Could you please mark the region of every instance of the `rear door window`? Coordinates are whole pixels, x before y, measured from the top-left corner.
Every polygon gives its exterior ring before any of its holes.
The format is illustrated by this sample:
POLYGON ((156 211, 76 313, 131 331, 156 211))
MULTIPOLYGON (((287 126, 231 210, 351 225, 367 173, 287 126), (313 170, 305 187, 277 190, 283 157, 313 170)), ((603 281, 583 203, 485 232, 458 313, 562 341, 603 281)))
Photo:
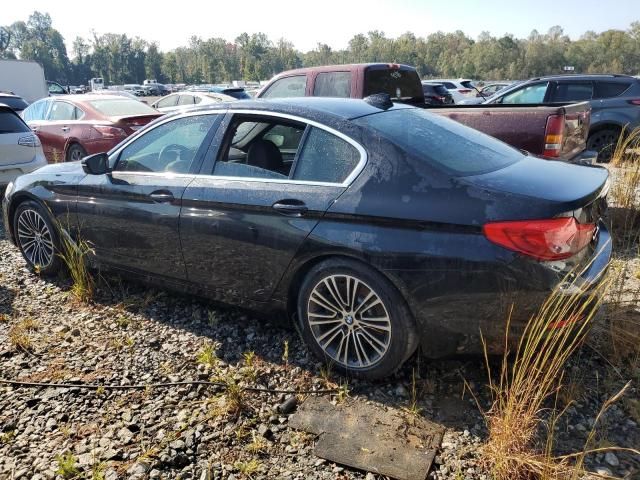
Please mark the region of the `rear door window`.
POLYGON ((329 72, 327 73, 320 73, 316 76, 314 85, 313 96, 324 97, 330 97, 349 98, 351 95, 351 72, 329 72))
POLYGON ((594 94, 593 98, 597 99, 608 98, 616 97, 621 95, 630 87, 631 83, 627 82, 618 82, 596 81, 595 84, 594 94))
POLYGON ((76 119, 76 110, 75 106, 66 102, 56 101, 53 104, 49 114, 48 120, 55 121, 68 121, 76 119))
POLYGON ((0 109, 0 134, 23 133, 30 132, 30 129, 28 127, 15 113, 0 109))
POLYGON ((296 163, 293 179, 298 180, 333 183, 341 183, 345 181, 358 165, 361 157, 359 152, 352 144, 337 136, 320 128, 312 127, 296 163))
POLYGON ((524 86, 503 96, 499 101, 499 103, 510 104, 539 104, 544 102, 548 86, 548 82, 524 86))
POLYGON ((298 76, 293 76, 281 78, 275 81, 261 97, 266 98, 276 98, 297 97, 301 97, 305 96, 307 78, 306 80, 306 75, 296 75, 298 76))
POLYGON ((180 95, 179 102, 178 100, 178 105, 193 105, 195 104, 194 97, 195 96, 189 95, 180 95))
POLYGON ((553 88, 552 101, 555 102, 573 102, 591 100, 593 96, 593 84, 589 80, 584 82, 557 82, 553 88))

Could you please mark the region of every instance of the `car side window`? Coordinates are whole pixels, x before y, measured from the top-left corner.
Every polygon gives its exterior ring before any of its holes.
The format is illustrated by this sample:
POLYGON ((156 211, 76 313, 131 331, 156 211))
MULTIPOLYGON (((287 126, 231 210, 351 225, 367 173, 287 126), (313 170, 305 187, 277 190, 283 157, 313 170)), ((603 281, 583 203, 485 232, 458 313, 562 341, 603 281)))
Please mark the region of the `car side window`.
POLYGON ((299 75, 295 76, 285 77, 275 81, 262 96, 264 98, 304 97, 305 96, 307 79, 306 80, 306 75, 299 75))
POLYGON ((49 113, 48 120, 55 121, 67 121, 76 119, 76 110, 77 110, 75 106, 66 102, 54 101, 49 113))
POLYGON ((137 172, 161 172, 188 173, 192 162, 201 145, 216 119, 216 115, 198 115, 179 118, 165 123, 150 130, 135 139, 121 151, 115 169, 116 171, 137 172))
POLYGON ((176 105, 178 100, 178 95, 173 94, 175 95, 170 95, 158 101, 157 106, 158 108, 171 107, 176 105))
POLYGON ((194 96, 190 95, 181 95, 178 102, 178 105, 191 105, 195 104, 194 100, 194 96))
POLYGON ((457 88, 456 85, 450 82, 442 82, 442 84, 446 87, 444 88, 451 89, 455 89, 457 88))
POLYGON ((593 86, 592 82, 558 82, 553 89, 552 97, 552 101, 557 102, 569 102, 591 100, 593 95, 593 86))
POLYGON ((214 167, 213 175, 238 177, 257 178, 287 179, 292 169, 306 125, 298 122, 273 118, 258 118, 249 116, 239 115, 234 118, 227 132, 220 155, 214 167))
POLYGON ((296 180, 335 183, 343 183, 357 166, 360 160, 360 152, 349 142, 323 129, 311 127, 296 163, 295 171, 292 178, 296 180))
POLYGON ((320 73, 316 76, 313 91, 313 96, 324 97, 330 97, 349 98, 351 95, 351 72, 330 72, 328 73, 320 73))
POLYGON ((51 99, 44 99, 35 102, 25 109, 23 113, 23 118, 25 122, 34 121, 40 121, 45 120, 48 113, 49 107, 51 103, 51 99))
POLYGON ((500 103, 509 104, 536 104, 543 103, 548 86, 548 82, 524 86, 501 97, 500 103))
POLYGON ((595 84, 594 95, 593 99, 613 98, 622 95, 632 84, 628 82, 620 82, 596 81, 595 84))

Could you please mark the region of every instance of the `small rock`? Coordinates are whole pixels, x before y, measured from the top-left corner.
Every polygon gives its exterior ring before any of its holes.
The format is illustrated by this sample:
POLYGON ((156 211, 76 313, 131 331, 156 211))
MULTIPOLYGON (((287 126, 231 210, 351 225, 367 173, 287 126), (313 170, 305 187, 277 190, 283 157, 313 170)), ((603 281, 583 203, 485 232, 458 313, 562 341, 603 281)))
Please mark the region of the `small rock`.
POLYGON ((609 468, 602 466, 596 466, 595 469, 595 473, 599 474, 597 475, 607 476, 611 476, 613 475, 611 470, 609 468))
POLYGON ((619 466, 620 463, 616 455, 612 452, 607 452, 605 455, 605 462, 609 465, 615 467, 619 466))
POLYGON ((296 408, 297 404, 297 398, 294 396, 290 396, 290 397, 277 407, 277 409, 280 413, 287 414, 291 413, 296 408))

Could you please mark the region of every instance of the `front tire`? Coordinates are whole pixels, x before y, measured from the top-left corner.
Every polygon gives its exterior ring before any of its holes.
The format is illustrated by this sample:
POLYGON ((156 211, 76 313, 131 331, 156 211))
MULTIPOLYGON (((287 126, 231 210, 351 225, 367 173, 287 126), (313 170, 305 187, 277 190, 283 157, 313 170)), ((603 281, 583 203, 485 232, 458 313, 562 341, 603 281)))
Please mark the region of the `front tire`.
POLYGON ((378 379, 389 375, 396 371, 415 350, 417 343, 414 322, 404 300, 391 283, 376 271, 357 262, 345 259, 332 259, 320 263, 309 272, 303 281, 298 299, 298 317, 303 338, 314 354, 346 374, 368 379, 378 379))
POLYGON ((620 131, 613 129, 603 129, 594 132, 590 135, 587 141, 587 149, 597 151, 598 153, 597 162, 602 163, 608 163, 612 158, 615 151, 619 136, 620 136, 620 131))
POLYGON ((59 257, 60 243, 58 233, 53 224, 47 211, 39 203, 30 200, 22 203, 16 208, 13 219, 13 226, 16 242, 29 267, 44 275, 56 274, 61 268, 61 261, 59 257))

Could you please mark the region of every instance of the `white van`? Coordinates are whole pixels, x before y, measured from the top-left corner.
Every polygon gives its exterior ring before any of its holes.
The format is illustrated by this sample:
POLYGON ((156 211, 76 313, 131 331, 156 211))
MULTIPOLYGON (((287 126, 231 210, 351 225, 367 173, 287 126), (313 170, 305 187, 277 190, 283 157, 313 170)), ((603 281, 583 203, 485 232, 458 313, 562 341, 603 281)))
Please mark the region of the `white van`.
POLYGON ((49 95, 48 87, 45 81, 44 69, 41 65, 33 61, 11 60, 0 60, 0 91, 10 92, 21 97, 29 103, 36 101, 49 95))

